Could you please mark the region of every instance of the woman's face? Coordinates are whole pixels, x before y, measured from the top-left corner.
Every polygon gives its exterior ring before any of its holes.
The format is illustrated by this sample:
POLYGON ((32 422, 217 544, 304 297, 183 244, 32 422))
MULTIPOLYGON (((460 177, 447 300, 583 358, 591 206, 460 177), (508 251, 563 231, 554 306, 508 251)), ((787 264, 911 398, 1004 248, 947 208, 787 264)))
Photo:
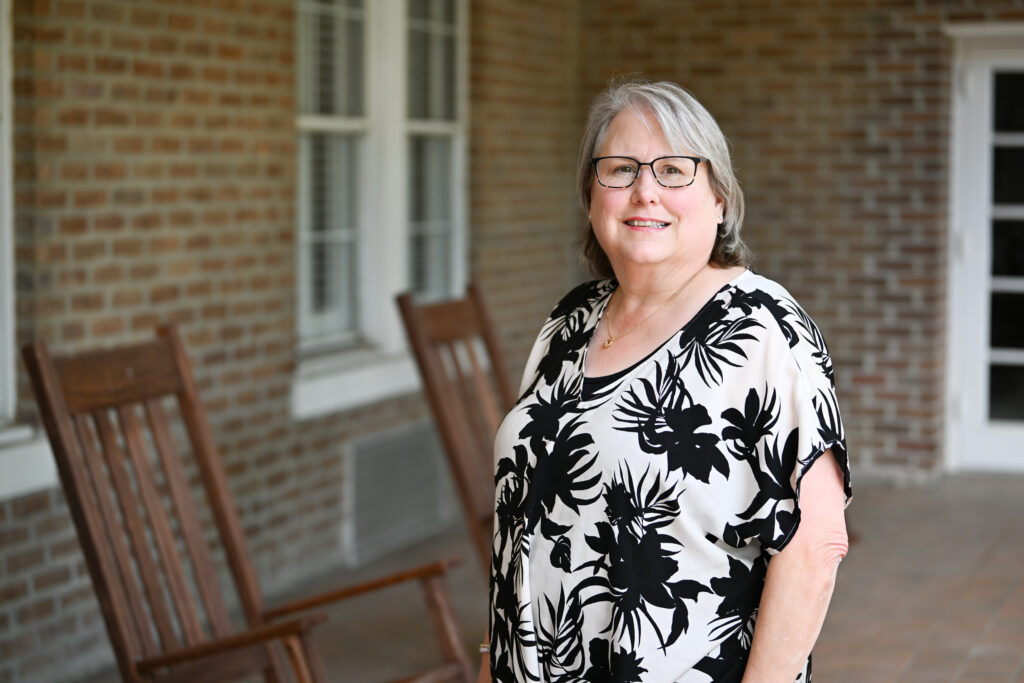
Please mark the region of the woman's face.
MULTIPOLYGON (((657 183, 649 166, 641 167, 640 175, 629 188, 606 188, 593 179, 591 191, 590 218, 597 240, 607 255, 616 274, 621 277, 626 270, 640 266, 665 266, 675 269, 696 263, 705 264, 709 261, 725 202, 716 196, 710 187, 706 163, 700 162, 693 184, 680 188, 665 188, 657 183)), ((647 114, 645 123, 634 111, 627 109, 619 113, 610 124, 603 144, 595 156, 628 156, 645 163, 659 157, 679 154, 671 149, 655 117, 647 114)), ((692 155, 692 151, 683 151, 683 155, 692 155)))

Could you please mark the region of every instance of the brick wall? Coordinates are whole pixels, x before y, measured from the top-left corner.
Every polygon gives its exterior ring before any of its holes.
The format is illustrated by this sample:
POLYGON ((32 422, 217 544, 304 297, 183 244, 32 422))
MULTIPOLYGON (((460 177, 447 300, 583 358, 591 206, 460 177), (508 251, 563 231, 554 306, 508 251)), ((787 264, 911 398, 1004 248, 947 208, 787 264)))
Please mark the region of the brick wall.
MULTIPOLYGON (((289 417, 288 397, 294 364, 294 194, 293 3, 289 0, 213 0, 201 3, 107 0, 15 0, 13 13, 15 78, 15 194, 18 344, 42 338, 58 353, 149 338, 156 323, 170 319, 180 324, 264 590, 272 593, 341 561, 343 451, 347 443, 428 415, 417 395, 298 424, 289 417)), ((578 116, 575 96, 577 3, 472 1, 471 269, 486 289, 516 377, 540 322, 571 280, 570 245, 577 219, 572 202, 574 136, 564 134, 578 116)), ((113 661, 62 494, 54 489, 0 502, 0 680, 68 681, 113 661)), ((22 376, 22 419, 31 420, 34 407, 22 376)))
MULTIPOLYGON (((157 322, 171 320, 180 324, 264 590, 271 593, 341 561, 343 450, 347 441, 427 416, 415 395, 319 420, 296 423, 290 418, 288 401, 294 361, 294 204, 295 162, 292 3, 284 0, 212 0, 200 3, 58 0, 14 1, 14 138, 18 345, 41 337, 58 353, 149 338, 157 322)), ((113 660, 60 491, 47 491, 0 502, 0 680, 64 681, 113 660)), ((32 402, 22 376, 22 417, 31 420, 32 402)))
POLYGON ((517 387, 525 360, 543 320, 576 278, 574 241, 582 219, 574 197, 575 158, 580 118, 577 88, 579 63, 579 20, 581 1, 552 3, 545 0, 473 0, 471 14, 471 112, 470 215, 474 231, 471 242, 471 269, 480 280, 499 329, 513 380, 517 387))
POLYGON ((584 94, 589 99, 612 75, 642 70, 651 78, 674 80, 691 90, 714 114, 731 142, 748 206, 744 235, 758 256, 758 270, 785 283, 817 321, 831 344, 851 452, 858 470, 912 478, 937 473, 942 455, 946 314, 947 224, 951 41, 941 33, 944 22, 1024 19, 1024 4, 1018 0, 981 0, 959 3, 930 0, 786 0, 764 3, 596 0, 583 18, 584 94))

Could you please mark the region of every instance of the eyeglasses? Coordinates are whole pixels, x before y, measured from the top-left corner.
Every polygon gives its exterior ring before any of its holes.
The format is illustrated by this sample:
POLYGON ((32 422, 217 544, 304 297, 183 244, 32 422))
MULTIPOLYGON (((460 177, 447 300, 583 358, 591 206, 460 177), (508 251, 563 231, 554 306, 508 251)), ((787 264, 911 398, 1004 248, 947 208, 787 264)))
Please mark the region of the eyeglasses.
POLYGON ((598 181, 602 186, 610 188, 626 188, 631 186, 639 176, 643 166, 650 166, 657 184, 667 188, 679 188, 688 186, 694 182, 698 164, 706 159, 702 157, 680 156, 659 157, 649 162, 642 162, 631 157, 615 156, 604 156, 591 159, 598 181))

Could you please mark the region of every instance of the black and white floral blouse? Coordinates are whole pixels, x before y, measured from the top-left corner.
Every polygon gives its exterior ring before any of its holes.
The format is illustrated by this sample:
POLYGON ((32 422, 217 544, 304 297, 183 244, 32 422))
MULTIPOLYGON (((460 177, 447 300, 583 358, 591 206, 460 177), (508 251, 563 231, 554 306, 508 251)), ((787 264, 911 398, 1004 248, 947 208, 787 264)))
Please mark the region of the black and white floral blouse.
MULTIPOLYGON (((780 285, 747 270, 721 289, 687 325, 640 363, 614 376, 584 380, 587 345, 616 284, 608 280, 579 285, 558 304, 541 330, 528 362, 520 399, 501 425, 496 441, 496 521, 492 559, 490 644, 492 677, 497 682, 653 682, 740 681, 745 666, 769 556, 781 550, 799 525, 798 493, 802 474, 829 448, 840 462, 848 500, 850 483, 844 433, 834 392, 832 362, 817 326, 780 285)), ((798 680, 809 680, 809 662, 798 680)))

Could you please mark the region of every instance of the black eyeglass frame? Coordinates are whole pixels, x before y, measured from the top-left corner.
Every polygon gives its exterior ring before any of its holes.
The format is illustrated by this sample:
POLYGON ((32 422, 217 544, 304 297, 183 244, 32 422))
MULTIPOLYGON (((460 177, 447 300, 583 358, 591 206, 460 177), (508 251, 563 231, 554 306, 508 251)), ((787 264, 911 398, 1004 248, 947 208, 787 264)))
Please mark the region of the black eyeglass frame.
POLYGON ((669 189, 680 189, 692 185, 695 180, 700 163, 710 161, 704 157, 680 155, 671 155, 658 157, 648 162, 641 162, 636 158, 620 155, 607 155, 609 156, 592 157, 590 161, 597 181, 603 187, 610 189, 625 189, 631 187, 640 176, 643 166, 650 166, 653 177, 659 186, 669 189), (689 159, 694 162, 694 174, 690 182, 685 185, 673 186, 666 185, 660 181, 653 166, 656 162, 666 159, 681 159, 689 159), (637 172, 633 179, 628 185, 620 186, 613 186, 605 185, 601 180, 597 167, 598 162, 607 159, 627 159, 634 162, 638 165, 637 172))

